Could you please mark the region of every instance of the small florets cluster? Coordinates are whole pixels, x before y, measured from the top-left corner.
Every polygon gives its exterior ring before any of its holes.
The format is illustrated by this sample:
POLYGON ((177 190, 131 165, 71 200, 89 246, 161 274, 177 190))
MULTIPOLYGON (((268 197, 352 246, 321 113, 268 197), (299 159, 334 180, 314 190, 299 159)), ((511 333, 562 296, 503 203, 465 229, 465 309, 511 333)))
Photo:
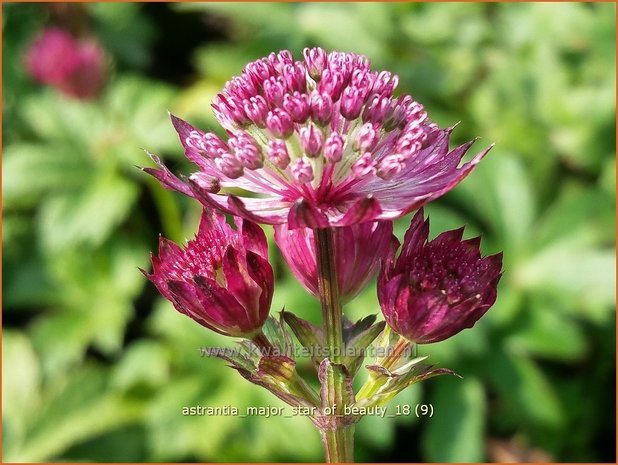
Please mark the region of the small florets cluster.
POLYGON ((227 141, 210 132, 204 132, 177 118, 172 119, 188 158, 201 168, 186 183, 174 178, 164 169, 149 171, 169 187, 196 197, 205 205, 255 221, 270 224, 288 223, 292 227, 319 227, 346 226, 367 221, 390 220, 401 216, 444 194, 468 174, 487 151, 480 153, 470 162, 458 167, 471 142, 449 152, 450 129, 442 130, 430 120, 423 106, 408 95, 394 96, 399 77, 387 71, 372 71, 368 58, 352 53, 332 52, 327 54, 322 48, 304 49, 304 60, 296 61, 288 50, 275 53, 248 64, 240 75, 230 80, 212 103, 216 117, 228 134, 227 141), (217 190, 239 187, 252 194, 241 198, 217 190))

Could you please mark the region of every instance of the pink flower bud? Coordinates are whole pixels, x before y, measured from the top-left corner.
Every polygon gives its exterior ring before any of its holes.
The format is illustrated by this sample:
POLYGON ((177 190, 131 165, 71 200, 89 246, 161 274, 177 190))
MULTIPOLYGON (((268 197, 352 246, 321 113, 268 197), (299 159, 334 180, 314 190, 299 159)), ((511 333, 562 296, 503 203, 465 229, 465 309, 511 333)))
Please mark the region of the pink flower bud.
POLYGON ((229 146, 233 149, 236 157, 244 167, 253 170, 260 169, 263 165, 263 157, 259 146, 252 136, 243 131, 238 131, 228 142, 229 146))
POLYGON ((405 123, 407 116, 409 106, 413 101, 411 97, 407 95, 398 97, 395 101, 391 103, 390 107, 386 113, 384 119, 383 126, 386 131, 389 131, 395 128, 400 127, 405 123))
POLYGON ((218 136, 213 133, 203 133, 193 129, 185 140, 185 149, 195 151, 197 154, 211 158, 215 158, 219 157, 220 153, 228 150, 227 145, 218 136))
POLYGON ((369 123, 366 123, 359 129, 355 139, 353 145, 354 150, 362 152, 369 152, 373 150, 376 146, 380 138, 379 132, 375 129, 373 124, 369 123))
POLYGON ((321 76, 323 71, 327 65, 327 54, 325 50, 321 48, 305 48, 303 51, 306 67, 309 74, 315 81, 319 80, 321 76))
POLYGON ((283 107, 285 110, 291 117, 294 122, 301 124, 305 123, 309 116, 311 109, 308 95, 295 92, 292 94, 285 94, 283 102, 283 107))
POLYGON ((237 126, 244 126, 249 120, 242 107, 242 103, 241 101, 230 96, 227 97, 222 94, 217 94, 212 105, 216 115, 221 121, 227 124, 226 130, 237 126))
POLYGON ((222 173, 229 178, 234 179, 238 178, 243 175, 244 170, 242 165, 240 161, 228 152, 222 152, 220 157, 215 159, 215 164, 222 173))
POLYGON ((371 90, 371 94, 374 94, 382 96, 391 97, 394 91, 398 84, 399 77, 387 71, 381 71, 377 76, 373 83, 371 90))
POLYGON ((291 169, 292 173, 295 178, 299 183, 304 184, 310 182, 314 179, 314 175, 312 166, 310 162, 307 158, 303 157, 295 161, 291 169))
POLYGON ((329 135, 324 144, 324 156, 327 161, 331 163, 336 163, 340 161, 342 157, 344 141, 340 134, 334 132, 329 135))
POLYGON ((262 58, 264 59, 257 60, 249 64, 245 67, 244 74, 251 82, 255 88, 260 88, 263 82, 269 78, 273 74, 274 70, 272 65, 266 58, 262 58))
POLYGON ((371 99, 368 105, 366 105, 362 113, 362 118, 363 122, 370 122, 376 124, 382 124, 387 114, 391 111, 391 107, 392 103, 391 99, 387 97, 376 96, 371 99))
POLYGON ((271 162, 276 166, 281 169, 286 169, 290 162, 290 158, 288 152, 287 147, 285 142, 281 140, 273 140, 268 142, 268 157, 271 162))
POLYGON ((372 158, 370 153, 365 153, 355 161, 352 166, 352 172, 356 178, 362 178, 374 173, 376 172, 375 163, 372 158))
POLYGON ((313 158, 319 155, 321 151, 324 138, 321 130, 315 127, 315 125, 310 123, 307 127, 301 128, 299 133, 301 145, 307 157, 313 158))
POLYGON ((353 120, 358 117, 365 102, 366 92, 356 87, 347 87, 343 92, 340 103, 340 113, 348 120, 353 120))
POLYGON ((350 81, 350 85, 357 88, 361 90, 367 95, 371 88, 371 84, 373 79, 373 75, 366 70, 360 69, 355 69, 352 73, 350 81))
POLYGON ((266 126, 273 135, 280 139, 288 138, 292 134, 294 129, 292 120, 289 114, 283 110, 276 108, 268 113, 266 121, 266 126))
POLYGON ((276 72, 281 73, 286 65, 295 63, 293 57, 290 51, 286 50, 282 50, 276 54, 273 52, 269 54, 268 59, 271 65, 275 70, 276 72))
POLYGON ((267 102, 272 106, 279 106, 283 102, 283 98, 286 92, 285 86, 281 77, 275 78, 276 77, 271 77, 263 82, 264 95, 267 102))
POLYGON ((239 100, 243 100, 247 99, 256 94, 257 88, 251 79, 237 76, 232 78, 231 80, 226 83, 224 88, 227 93, 233 97, 239 100))
POLYGON ((260 227, 249 221, 236 218, 237 229, 233 229, 227 223, 224 215, 211 210, 204 210, 197 235, 183 248, 165 239, 160 239, 158 256, 151 256, 153 270, 151 274, 144 273, 155 285, 161 294, 173 304, 177 311, 191 318, 203 326, 221 334, 237 337, 251 337, 262 327, 269 313, 274 287, 274 275, 269 263, 266 237, 260 227))
POLYGON ((391 154, 384 157, 378 164, 376 174, 381 178, 385 180, 389 180, 397 174, 402 170, 408 157, 402 154, 391 154))
POLYGON ((410 154, 417 152, 421 147, 427 136, 426 131, 426 126, 417 122, 413 122, 406 125, 396 144, 396 149, 399 153, 410 154))
POLYGON ((442 233, 433 240, 429 241, 429 221, 424 221, 422 208, 414 216, 406 235, 398 258, 393 251, 381 271, 378 280, 378 298, 387 324, 397 333, 418 344, 432 343, 444 340, 475 324, 495 302, 502 265, 502 253, 481 258, 479 247, 480 238, 462 240, 463 228, 442 233))
POLYGON ((257 126, 261 128, 265 127, 265 122, 268 111, 268 106, 266 102, 262 96, 259 95, 248 98, 250 99, 244 101, 244 109, 246 114, 253 123, 257 126))
POLYGON ((321 93, 314 91, 311 95, 311 112, 312 118, 317 124, 322 125, 326 125, 330 120, 332 114, 333 108, 333 101, 329 95, 321 93))
POLYGON ((282 74, 283 75, 283 79, 287 88, 288 92, 304 92, 306 89, 306 74, 305 69, 300 62, 297 62, 292 64, 288 64, 284 66, 282 74))
POLYGON ((318 91, 322 94, 327 94, 335 103, 339 98, 345 84, 344 74, 334 71, 330 69, 326 69, 322 74, 321 80, 318 85, 318 91))

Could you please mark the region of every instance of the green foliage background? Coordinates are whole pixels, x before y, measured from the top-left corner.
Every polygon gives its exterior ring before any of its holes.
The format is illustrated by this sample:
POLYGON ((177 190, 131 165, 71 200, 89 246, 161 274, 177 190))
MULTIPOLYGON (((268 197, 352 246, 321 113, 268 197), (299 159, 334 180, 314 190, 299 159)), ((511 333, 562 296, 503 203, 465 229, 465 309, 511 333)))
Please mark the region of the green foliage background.
MULTIPOLYGON (((445 342, 420 348, 434 362, 463 374, 464 380, 437 378, 409 390, 390 404, 433 403, 434 418, 364 419, 357 428, 358 461, 501 461, 507 451, 515 457, 564 461, 615 461, 615 5, 607 4, 553 3, 525 4, 322 4, 92 4, 80 6, 79 25, 99 37, 110 56, 110 80, 102 97, 93 103, 68 100, 30 81, 21 65, 24 49, 45 25, 67 17, 45 5, 4 4, 3 9, 3 461, 322 461, 320 439, 306 418, 182 417, 182 406, 282 405, 276 398, 243 380, 219 360, 200 358, 200 346, 232 344, 173 311, 136 269, 148 266, 148 250, 154 250, 159 232, 180 242, 194 233, 200 208, 180 195, 167 192, 133 166, 150 164, 141 147, 163 155, 176 172, 190 172, 167 116, 167 109, 203 127, 215 128, 209 104, 216 91, 248 61, 286 47, 298 55, 308 45, 368 54, 375 66, 399 73, 401 91, 414 94, 442 127, 460 121, 454 143, 480 135, 479 148, 495 141, 496 147, 465 182, 428 208, 433 233, 467 224, 466 236, 482 233, 485 253, 504 250, 505 270, 496 306, 474 327, 445 342)), ((319 307, 287 273, 273 245, 278 280, 273 310, 283 306, 315 322, 319 307)), ((373 286, 345 309, 353 317, 379 312, 373 286)), ((396 223, 399 238, 408 224, 408 217, 396 223)))

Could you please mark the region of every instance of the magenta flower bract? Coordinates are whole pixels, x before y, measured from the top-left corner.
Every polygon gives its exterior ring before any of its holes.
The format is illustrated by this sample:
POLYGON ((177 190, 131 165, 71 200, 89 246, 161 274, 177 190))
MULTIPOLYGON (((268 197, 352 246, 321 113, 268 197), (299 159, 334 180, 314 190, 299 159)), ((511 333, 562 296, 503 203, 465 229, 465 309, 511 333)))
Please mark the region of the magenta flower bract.
MULTIPOLYGON (((376 274, 383 258, 396 249, 398 242, 392 234, 393 229, 392 222, 366 222, 361 224, 333 229, 333 238, 334 252, 340 297, 346 302, 356 296, 376 274)), ((289 229, 286 224, 275 225, 275 240, 286 262, 301 284, 314 296, 318 296, 317 271, 316 249, 313 230, 306 228, 289 229)))
POLYGON ((26 56, 26 67, 33 78, 40 82, 51 85, 68 96, 80 99, 91 99, 98 96, 104 84, 106 71, 105 55, 102 48, 95 40, 91 39, 82 42, 78 41, 69 33, 59 28, 49 28, 29 47, 26 56))
POLYGON ((398 218, 445 194, 464 178, 490 149, 485 150, 459 167, 462 158, 473 142, 468 142, 449 152, 449 138, 452 128, 440 129, 430 121, 424 107, 408 95, 393 96, 399 78, 387 71, 372 71, 367 57, 351 53, 333 52, 328 54, 320 48, 304 49, 304 61, 295 61, 291 53, 285 50, 248 64, 241 75, 231 79, 213 103, 215 115, 229 136, 227 141, 212 133, 202 131, 172 115, 172 121, 188 158, 198 166, 200 171, 190 177, 186 185, 161 165, 149 171, 167 187, 197 198, 205 205, 266 224, 287 224, 290 229, 302 227, 322 228, 398 218), (220 192, 212 187, 241 188, 250 195, 244 197, 220 192))
POLYGON ((151 256, 153 272, 146 275, 156 286, 161 294, 173 303, 176 309, 202 325, 219 333, 231 336, 242 336, 249 337, 259 330, 268 316, 273 293, 273 272, 268 260, 267 240, 262 229, 254 223, 235 218, 237 230, 227 224, 224 215, 206 208, 202 214, 198 234, 183 248, 161 237, 159 247, 159 257, 151 256))
POLYGON ((378 277, 378 298, 386 321, 393 330, 411 341, 422 344, 442 341, 475 324, 495 302, 498 282, 501 276, 502 253, 481 258, 479 249, 480 237, 462 241, 463 228, 442 233, 433 240, 428 242, 429 220, 423 220, 422 208, 414 217, 406 234, 399 257, 395 259, 394 254, 383 266, 378 277))

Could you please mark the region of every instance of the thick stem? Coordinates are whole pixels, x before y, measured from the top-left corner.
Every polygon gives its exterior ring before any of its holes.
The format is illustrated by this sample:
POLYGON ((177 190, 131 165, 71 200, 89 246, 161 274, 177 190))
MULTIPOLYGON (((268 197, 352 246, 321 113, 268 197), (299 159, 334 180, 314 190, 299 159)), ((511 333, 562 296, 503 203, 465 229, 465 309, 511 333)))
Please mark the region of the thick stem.
POLYGON ((345 426, 335 430, 330 429, 321 431, 321 436, 326 454, 326 461, 329 463, 354 463, 354 425, 349 426, 345 426))
POLYGON ((334 362, 338 362, 342 354, 343 346, 342 323, 342 311, 338 287, 336 266, 334 253, 333 232, 331 229, 316 229, 315 234, 318 275, 318 290, 321 304, 323 325, 325 332, 326 343, 328 347, 329 358, 334 362))
MULTIPOLYGON (((321 304, 323 327, 330 360, 335 363, 339 363, 344 351, 342 316, 342 309, 339 294, 332 228, 314 230, 316 248, 318 275, 318 290, 321 304)), ((334 427, 322 430, 321 434, 326 454, 326 459, 329 463, 354 462, 353 445, 354 426, 340 425, 339 418, 335 418, 334 427)), ((344 399, 345 381, 344 377, 338 376, 336 382, 331 386, 323 386, 323 389, 331 389, 335 392, 326 392, 326 399, 344 399)), ((341 412, 344 406, 340 405, 329 405, 335 412, 341 412)))

